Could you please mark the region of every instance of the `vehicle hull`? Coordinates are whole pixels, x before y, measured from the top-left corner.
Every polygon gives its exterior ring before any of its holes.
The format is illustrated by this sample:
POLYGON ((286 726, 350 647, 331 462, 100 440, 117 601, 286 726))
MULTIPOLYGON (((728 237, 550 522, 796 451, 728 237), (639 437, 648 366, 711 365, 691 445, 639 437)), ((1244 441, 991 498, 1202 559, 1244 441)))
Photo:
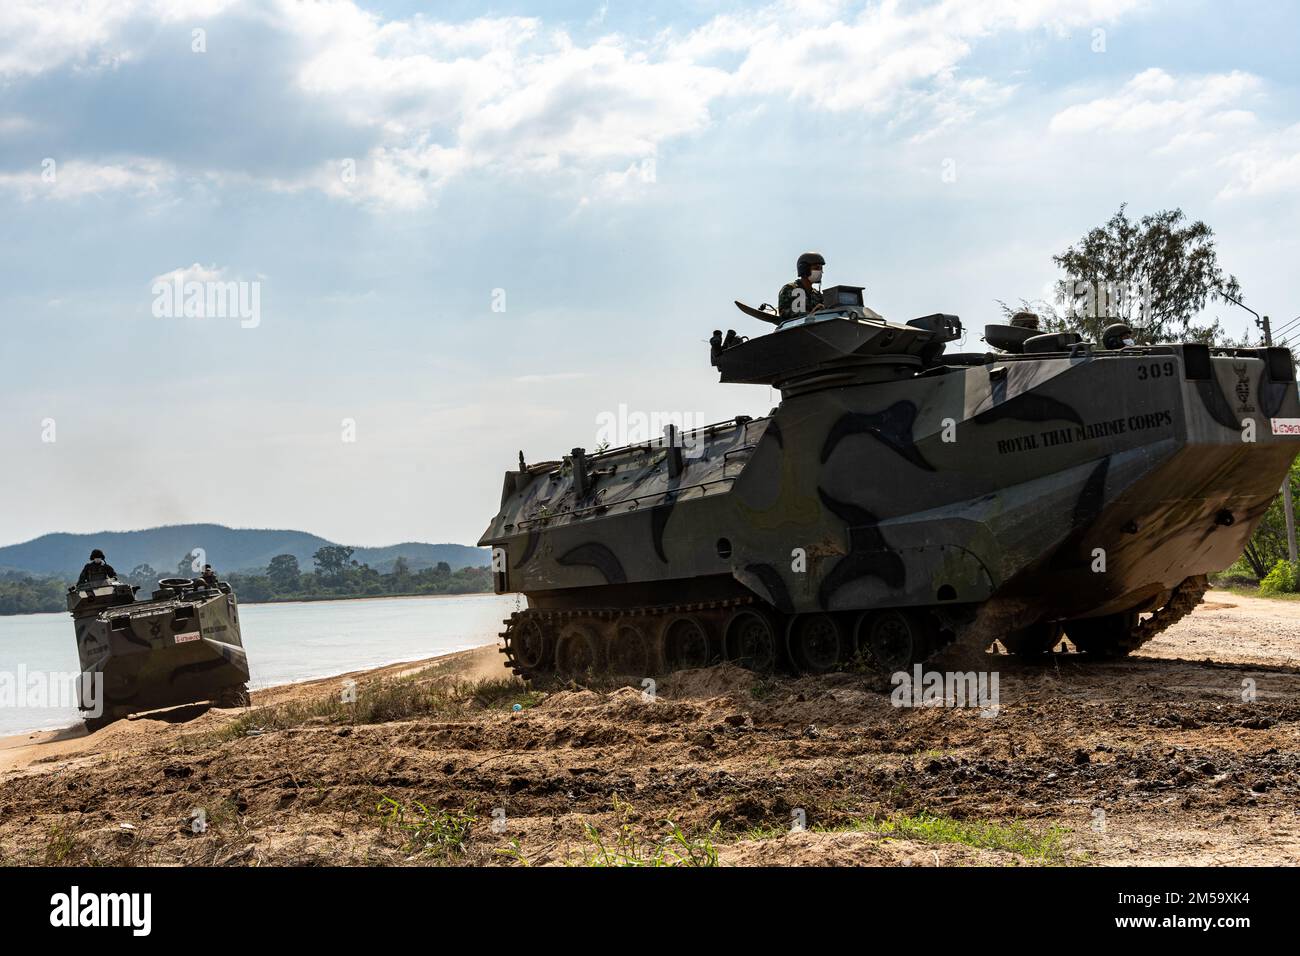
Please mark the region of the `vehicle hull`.
POLYGON ((220 700, 229 695, 246 692, 249 668, 241 637, 237 599, 232 590, 189 589, 176 594, 163 594, 150 601, 128 602, 97 608, 89 601, 73 612, 81 671, 82 709, 90 718, 115 718, 134 713, 196 702, 220 700))
POLYGON ((1002 629, 1158 608, 1182 582, 1222 569, 1235 561, 1287 475, 1300 439, 1274 423, 1300 420, 1300 408, 1289 353, 1278 349, 1217 352, 1189 344, 1073 354, 991 356, 886 381, 792 390, 769 418, 731 422, 686 435, 678 469, 664 441, 629 446, 586 459, 579 483, 562 466, 508 473, 502 509, 479 543, 496 548, 498 589, 524 592, 533 607, 613 606, 628 609, 681 603, 682 594, 721 600, 743 593, 781 617, 890 608, 993 610, 1002 629))

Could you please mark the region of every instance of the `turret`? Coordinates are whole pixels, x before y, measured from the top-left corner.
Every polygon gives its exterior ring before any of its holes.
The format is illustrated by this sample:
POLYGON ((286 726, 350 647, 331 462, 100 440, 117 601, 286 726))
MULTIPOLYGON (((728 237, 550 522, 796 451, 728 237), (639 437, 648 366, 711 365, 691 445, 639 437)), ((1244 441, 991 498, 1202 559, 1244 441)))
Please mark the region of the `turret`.
POLYGON ((715 358, 722 382, 764 384, 781 388, 784 392, 836 385, 889 381, 909 377, 932 363, 943 353, 945 344, 962 336, 962 324, 956 315, 934 314, 897 325, 863 304, 862 286, 833 286, 822 291, 822 306, 811 313, 782 319, 777 314, 737 304, 746 314, 777 324, 776 330, 722 350, 715 358))

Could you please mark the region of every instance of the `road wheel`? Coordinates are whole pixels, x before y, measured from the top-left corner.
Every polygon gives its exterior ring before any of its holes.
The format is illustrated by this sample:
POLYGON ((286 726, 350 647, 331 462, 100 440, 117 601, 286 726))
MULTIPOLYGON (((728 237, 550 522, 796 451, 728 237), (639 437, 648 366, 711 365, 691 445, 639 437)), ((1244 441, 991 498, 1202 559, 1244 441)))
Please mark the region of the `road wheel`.
POLYGON ((1009 654, 1025 660, 1034 660, 1041 659, 1059 643, 1062 637, 1062 626, 1058 623, 1042 623, 1010 633, 1000 638, 1000 642, 1009 654))
POLYGON ((890 673, 905 670, 915 663, 924 661, 930 652, 929 634, 924 621, 914 612, 891 609, 882 611, 865 613, 859 620, 857 628, 858 651, 866 656, 880 668, 890 673))
POLYGON ((609 644, 608 658, 610 673, 624 676, 645 677, 659 673, 659 634, 650 635, 640 623, 625 621, 617 624, 609 644))
POLYGON ((731 616, 724 629, 724 655, 726 660, 762 674, 770 673, 775 667, 777 656, 776 630, 770 615, 754 609, 739 609, 731 616))
POLYGON ((581 675, 594 673, 602 669, 603 659, 601 643, 594 629, 588 625, 575 623, 567 626, 563 629, 556 643, 555 654, 556 667, 559 672, 569 675, 581 675))
POLYGON ((707 667, 712 659, 711 641, 702 621, 692 615, 681 615, 667 620, 662 631, 662 643, 665 663, 670 671, 707 667))
POLYGON ((548 630, 538 617, 526 614, 524 618, 517 626, 510 629, 508 647, 512 660, 522 669, 529 672, 547 669, 553 662, 553 650, 548 630))
POLYGON ((833 615, 825 613, 799 615, 792 619, 787 633, 787 646, 790 657, 799 673, 824 674, 834 670, 846 657, 845 635, 839 623, 833 615))

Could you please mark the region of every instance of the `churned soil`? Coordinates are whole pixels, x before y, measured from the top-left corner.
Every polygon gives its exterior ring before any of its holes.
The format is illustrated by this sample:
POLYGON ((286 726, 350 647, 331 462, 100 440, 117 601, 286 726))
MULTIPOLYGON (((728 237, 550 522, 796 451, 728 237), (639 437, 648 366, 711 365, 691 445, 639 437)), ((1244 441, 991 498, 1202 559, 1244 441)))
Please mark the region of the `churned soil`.
POLYGON ((79 729, 0 740, 0 864, 323 865, 710 863, 725 865, 1000 865, 1285 864, 1300 859, 1300 604, 1209 592, 1204 604, 1130 658, 1097 663, 1067 652, 1030 665, 1000 654, 962 655, 946 667, 997 673, 998 707, 894 707, 889 679, 867 674, 764 678, 727 664, 662 678, 651 689, 606 678, 588 684, 526 687, 509 679, 493 646, 425 662, 256 692, 252 709, 185 708, 128 719, 88 736, 79 729), (358 681, 358 702, 339 704, 341 680, 358 681))

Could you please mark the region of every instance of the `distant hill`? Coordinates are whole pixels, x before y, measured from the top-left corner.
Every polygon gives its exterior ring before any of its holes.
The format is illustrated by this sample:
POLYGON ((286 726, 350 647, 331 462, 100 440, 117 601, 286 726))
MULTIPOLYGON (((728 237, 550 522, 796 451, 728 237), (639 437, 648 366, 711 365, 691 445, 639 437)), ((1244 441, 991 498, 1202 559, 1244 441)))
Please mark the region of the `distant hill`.
MULTIPOLYGON (((164 574, 173 572, 181 559, 195 548, 203 548, 209 562, 221 573, 264 570, 274 555, 294 554, 304 571, 313 569, 312 554, 320 548, 336 544, 317 535, 295 530, 235 529, 213 524, 188 524, 133 531, 86 534, 53 533, 26 542, 0 548, 0 569, 11 569, 39 576, 58 576, 74 579, 94 547, 101 548, 117 571, 124 574, 143 563, 164 574)), ((355 548, 353 559, 387 574, 398 557, 404 557, 413 571, 445 561, 453 570, 472 565, 486 566, 490 562, 489 550, 456 544, 437 544, 411 542, 375 548, 355 548)))

